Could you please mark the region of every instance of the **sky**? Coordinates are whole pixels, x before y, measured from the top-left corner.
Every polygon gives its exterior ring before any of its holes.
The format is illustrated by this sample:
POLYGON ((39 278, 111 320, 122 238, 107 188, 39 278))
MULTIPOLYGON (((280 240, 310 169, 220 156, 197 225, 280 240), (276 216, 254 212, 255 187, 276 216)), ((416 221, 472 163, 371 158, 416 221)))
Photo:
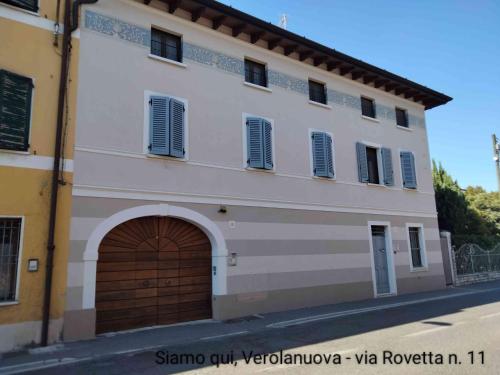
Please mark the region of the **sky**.
POLYGON ((489 191, 497 191, 497 184, 491 136, 495 132, 500 139, 500 0, 418 0, 411 1, 381 0, 376 2, 367 0, 221 0, 223 3, 278 25, 281 14, 287 14, 288 30, 323 44, 453 97, 453 102, 427 111, 426 117, 431 157, 442 165, 464 188, 470 185, 483 187, 489 191))

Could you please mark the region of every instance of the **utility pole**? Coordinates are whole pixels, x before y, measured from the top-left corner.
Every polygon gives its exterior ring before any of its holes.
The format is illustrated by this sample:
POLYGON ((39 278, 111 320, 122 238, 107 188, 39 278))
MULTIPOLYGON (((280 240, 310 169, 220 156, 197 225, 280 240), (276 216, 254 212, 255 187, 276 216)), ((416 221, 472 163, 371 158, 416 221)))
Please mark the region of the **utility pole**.
POLYGON ((495 134, 492 135, 493 147, 493 158, 495 162, 496 166, 496 170, 498 186, 498 190, 500 193, 500 144, 498 141, 498 139, 495 134))

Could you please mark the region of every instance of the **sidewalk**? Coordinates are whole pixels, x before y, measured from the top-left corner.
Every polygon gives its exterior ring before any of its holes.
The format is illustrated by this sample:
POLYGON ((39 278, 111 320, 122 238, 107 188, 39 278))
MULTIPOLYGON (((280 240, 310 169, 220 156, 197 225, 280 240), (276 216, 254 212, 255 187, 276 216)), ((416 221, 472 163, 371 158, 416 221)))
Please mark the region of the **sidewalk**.
POLYGON ((12 374, 37 369, 84 361, 88 361, 110 356, 116 356, 163 348, 173 344, 185 344, 202 340, 215 340, 226 336, 243 335, 271 329, 279 329, 293 325, 304 324, 320 320, 334 319, 343 316, 354 315, 372 311, 388 309, 408 305, 441 300, 496 290, 500 291, 500 281, 490 282, 429 292, 351 302, 283 312, 265 314, 227 321, 217 322, 209 320, 109 334, 101 335, 91 340, 57 344, 49 347, 32 349, 13 353, 7 353, 0 356, 0 374, 12 374))

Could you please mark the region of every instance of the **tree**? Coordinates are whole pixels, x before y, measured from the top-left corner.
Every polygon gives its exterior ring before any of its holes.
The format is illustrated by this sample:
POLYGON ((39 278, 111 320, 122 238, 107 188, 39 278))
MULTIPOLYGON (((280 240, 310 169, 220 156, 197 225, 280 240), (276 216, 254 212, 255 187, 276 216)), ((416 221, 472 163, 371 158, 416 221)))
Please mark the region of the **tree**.
POLYGON ((458 233, 464 233, 467 226, 467 201, 457 182, 445 171, 441 164, 437 165, 433 159, 433 168, 432 172, 438 216, 438 221, 440 229, 449 231, 453 234, 458 233))
POLYGON ((440 164, 438 166, 433 160, 433 182, 434 186, 439 225, 440 229, 449 231, 453 234, 454 243, 458 246, 465 242, 474 242, 482 246, 487 248, 491 247, 500 241, 500 193, 496 192, 492 193, 487 192, 481 187, 469 187, 465 190, 461 189, 457 181, 452 178, 440 164))

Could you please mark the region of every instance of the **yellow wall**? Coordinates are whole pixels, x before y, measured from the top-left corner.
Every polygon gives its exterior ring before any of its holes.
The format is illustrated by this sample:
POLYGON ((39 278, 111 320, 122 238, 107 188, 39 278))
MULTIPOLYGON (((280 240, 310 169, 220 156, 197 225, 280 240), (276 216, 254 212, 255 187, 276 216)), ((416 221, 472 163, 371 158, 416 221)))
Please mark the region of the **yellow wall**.
MULTIPOLYGON (((19 293, 19 305, 0 306, 0 324, 12 323, 24 321, 40 320, 42 315, 42 309, 45 273, 45 262, 50 193, 51 171, 31 169, 0 167, 0 197, 9 197, 9 199, 0 199, 0 215, 17 216, 24 216, 24 226, 19 293), (40 260, 38 272, 27 272, 28 259, 35 258, 40 260), (14 183, 2 183, 5 181, 11 181, 14 183)), ((68 183, 60 188, 60 195, 57 222, 56 249, 54 263, 53 293, 51 314, 51 318, 57 318, 63 316, 66 279, 66 270, 68 251, 70 212, 71 214, 71 188, 72 176, 68 172, 63 176, 68 183)))
MULTIPOLYGON (((53 32, 42 27, 16 21, 3 16, 9 12, 19 12, 20 15, 30 17, 30 23, 39 24, 45 20, 54 20, 56 12, 56 0, 40 0, 39 17, 0 4, 0 33, 1 37, 0 58, 0 68, 33 78, 34 85, 30 135, 30 147, 28 155, 0 150, 0 216, 24 216, 23 242, 19 283, 19 304, 0 306, 0 332, 9 332, 1 328, 14 323, 40 321, 42 317, 47 237, 51 187, 51 171, 49 166, 44 169, 24 168, 5 163, 11 158, 53 157, 54 148, 61 58, 62 34, 59 38, 59 48, 53 45, 54 38, 53 32), (39 272, 27 272, 28 261, 31 257, 39 259, 39 272)), ((64 178, 67 183, 60 187, 59 193, 52 294, 51 319, 61 318, 64 312, 71 202, 72 173, 65 173, 64 178)), ((72 159, 73 153, 74 122, 76 106, 76 89, 79 40, 72 37, 72 50, 68 99, 69 106, 65 153, 66 159, 72 159)), ((29 337, 18 338, 0 337, 0 348, 7 348, 6 344, 1 341, 18 340, 28 342, 13 342, 12 347, 30 344, 40 332, 36 332, 30 341, 29 337)), ((60 21, 65 10, 60 10, 60 21)))
MULTIPOLYGON (((5 69, 21 75, 30 77, 34 80, 32 123, 30 138, 30 152, 35 155, 52 156, 54 147, 60 67, 61 62, 60 51, 52 45, 54 35, 50 31, 6 19, 0 17, 0 34, 2 38, 0 53, 0 69, 5 69)), ((73 140, 74 128, 73 124, 76 94, 77 70, 79 39, 72 38, 72 51, 70 75, 69 98, 69 123, 72 125, 68 127, 67 140, 73 140)), ((68 143, 64 153, 67 158, 72 159, 72 144, 68 143)))

